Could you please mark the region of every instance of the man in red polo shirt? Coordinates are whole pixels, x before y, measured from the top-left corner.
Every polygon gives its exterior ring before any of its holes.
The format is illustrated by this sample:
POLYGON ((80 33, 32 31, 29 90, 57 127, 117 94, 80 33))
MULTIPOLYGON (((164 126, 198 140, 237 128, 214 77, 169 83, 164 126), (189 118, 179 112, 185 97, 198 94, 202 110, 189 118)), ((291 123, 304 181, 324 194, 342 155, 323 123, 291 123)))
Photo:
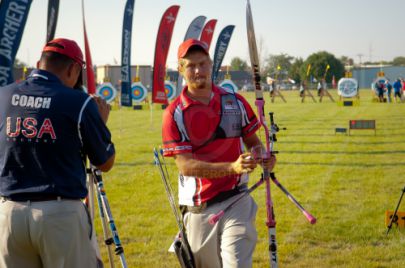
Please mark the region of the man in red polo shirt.
MULTIPOLYGON (((173 101, 167 108, 163 116, 163 130, 164 156, 173 156, 180 172, 179 181, 179 204, 185 208, 184 221, 190 246, 194 256, 196 267, 252 267, 252 254, 256 243, 257 235, 254 224, 257 207, 254 201, 249 195, 242 199, 233 207, 213 226, 208 223, 209 217, 224 208, 235 200, 241 192, 247 189, 248 175, 257 165, 250 152, 243 153, 243 143, 249 152, 254 147, 262 147, 261 142, 255 133, 260 125, 251 107, 243 97, 226 89, 215 86, 211 81, 212 63, 205 43, 193 39, 189 39, 181 44, 178 50, 178 57, 179 61, 178 70, 187 83, 180 96, 173 101)), ((269 171, 275 166, 275 157, 273 156, 262 163, 269 171)))

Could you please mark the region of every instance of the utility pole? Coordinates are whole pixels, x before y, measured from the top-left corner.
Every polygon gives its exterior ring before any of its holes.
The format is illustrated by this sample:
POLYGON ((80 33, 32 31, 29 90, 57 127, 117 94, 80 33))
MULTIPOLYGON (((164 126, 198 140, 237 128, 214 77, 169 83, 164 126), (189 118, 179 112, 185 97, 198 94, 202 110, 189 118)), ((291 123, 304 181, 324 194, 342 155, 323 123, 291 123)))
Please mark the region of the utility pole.
POLYGON ((361 68, 362 62, 362 60, 363 54, 359 53, 360 54, 355 55, 359 57, 359 64, 361 68))

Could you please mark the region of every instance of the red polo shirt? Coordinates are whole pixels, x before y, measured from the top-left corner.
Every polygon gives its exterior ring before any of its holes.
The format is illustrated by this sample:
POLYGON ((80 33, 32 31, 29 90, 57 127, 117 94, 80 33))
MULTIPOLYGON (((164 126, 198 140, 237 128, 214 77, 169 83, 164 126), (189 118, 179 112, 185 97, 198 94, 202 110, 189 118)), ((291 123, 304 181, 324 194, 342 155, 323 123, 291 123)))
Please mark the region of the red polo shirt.
MULTIPOLYGON (((223 89, 213 85, 212 96, 208 105, 202 103, 189 98, 186 93, 187 87, 184 88, 180 96, 175 99, 166 109, 163 116, 163 122, 162 131, 164 156, 171 156, 184 153, 192 153, 194 158, 202 161, 211 162, 232 162, 236 160, 242 152, 242 146, 241 139, 249 136, 256 132, 259 127, 258 121, 252 109, 246 100, 240 94, 235 94, 235 104, 231 101, 221 105, 221 96, 225 94, 232 94, 223 89), (223 138, 216 138, 214 134, 221 120, 222 107, 227 108, 227 104, 229 108, 238 107, 241 113, 241 137, 223 138)), ((220 192, 230 190, 236 186, 240 179, 240 175, 233 175, 213 179, 181 176, 184 188, 179 187, 180 204, 191 205, 198 205, 212 198, 220 192)))

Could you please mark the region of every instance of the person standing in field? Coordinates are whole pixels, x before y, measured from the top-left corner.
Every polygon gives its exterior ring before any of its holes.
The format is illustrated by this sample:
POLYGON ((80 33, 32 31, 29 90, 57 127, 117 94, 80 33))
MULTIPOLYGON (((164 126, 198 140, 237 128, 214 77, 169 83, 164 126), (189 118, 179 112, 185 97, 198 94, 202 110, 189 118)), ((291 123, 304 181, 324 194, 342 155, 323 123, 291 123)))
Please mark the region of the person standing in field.
POLYGON ((323 88, 322 81, 320 80, 317 85, 317 95, 320 96, 321 96, 322 90, 323 88))
POLYGON ((402 86, 401 81, 399 78, 393 83, 394 93, 394 98, 397 103, 399 98, 399 101, 401 101, 401 92, 402 86), (398 99, 397 98, 398 96, 398 99))
MULTIPOLYGON (((245 99, 240 95, 214 85, 211 80, 212 64, 206 44, 194 39, 189 39, 181 44, 178 49, 178 71, 184 77, 187 84, 183 89, 181 93, 164 111, 162 131, 164 156, 173 157, 180 172, 179 179, 179 203, 184 213, 184 222, 191 249, 194 255, 196 267, 234 267, 247 268, 252 266, 252 255, 256 244, 257 236, 255 226, 256 204, 250 195, 246 196, 233 207, 213 226, 208 223, 209 217, 227 206, 247 189, 248 174, 256 168, 257 164, 250 152, 243 153, 242 147, 243 143, 248 151, 252 148, 263 148, 261 142, 255 133, 260 126, 258 121, 252 109, 245 99)), ((275 164, 275 157, 272 156, 261 164, 267 169, 271 171, 275 164)))
POLYGON ((392 86, 388 79, 385 82, 385 87, 387 94, 387 102, 389 102, 390 104, 391 100, 392 86))
POLYGON ((302 98, 304 95, 305 86, 305 82, 303 81, 300 82, 299 92, 299 96, 302 98))
POLYGON ((380 102, 384 102, 384 81, 376 81, 375 86, 377 93, 379 101, 380 102))
POLYGON ((44 47, 36 68, 26 80, 8 85, 0 89, 0 242, 0 267, 60 268, 83 267, 99 267, 100 263, 97 259, 96 251, 91 242, 93 228, 87 209, 81 200, 87 196, 86 179, 86 157, 102 171, 109 171, 114 164, 115 152, 110 133, 105 124, 109 115, 109 106, 104 100, 85 94, 82 90, 82 72, 84 64, 82 52, 74 40, 59 38, 47 43, 44 47))
POLYGON ((401 100, 403 101, 404 100, 405 92, 405 79, 402 78, 401 80, 402 88, 402 95, 401 93, 402 97, 401 100))

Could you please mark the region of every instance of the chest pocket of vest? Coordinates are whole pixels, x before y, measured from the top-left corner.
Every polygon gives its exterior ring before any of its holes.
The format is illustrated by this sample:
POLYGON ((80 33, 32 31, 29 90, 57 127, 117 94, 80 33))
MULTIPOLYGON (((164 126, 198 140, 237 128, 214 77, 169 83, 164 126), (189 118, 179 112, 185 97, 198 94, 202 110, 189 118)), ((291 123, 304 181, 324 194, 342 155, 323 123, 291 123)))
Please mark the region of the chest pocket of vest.
POLYGON ((242 117, 241 110, 238 104, 236 96, 231 94, 221 96, 221 119, 219 124, 215 132, 216 138, 226 138, 241 137, 242 133, 242 117))

